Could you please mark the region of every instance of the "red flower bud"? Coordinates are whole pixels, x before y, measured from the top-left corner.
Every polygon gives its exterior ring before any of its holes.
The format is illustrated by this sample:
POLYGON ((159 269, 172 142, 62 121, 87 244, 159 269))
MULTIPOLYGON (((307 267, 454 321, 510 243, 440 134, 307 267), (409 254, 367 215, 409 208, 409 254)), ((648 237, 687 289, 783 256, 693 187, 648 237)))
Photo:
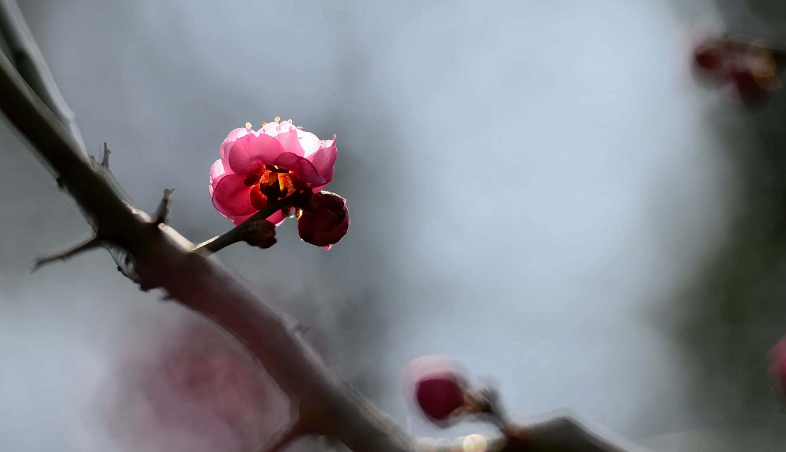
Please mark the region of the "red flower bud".
POLYGON ((350 221, 345 199, 333 193, 323 191, 313 195, 307 205, 302 207, 298 215, 298 231, 300 236, 305 242, 328 249, 342 238, 347 232, 350 221))

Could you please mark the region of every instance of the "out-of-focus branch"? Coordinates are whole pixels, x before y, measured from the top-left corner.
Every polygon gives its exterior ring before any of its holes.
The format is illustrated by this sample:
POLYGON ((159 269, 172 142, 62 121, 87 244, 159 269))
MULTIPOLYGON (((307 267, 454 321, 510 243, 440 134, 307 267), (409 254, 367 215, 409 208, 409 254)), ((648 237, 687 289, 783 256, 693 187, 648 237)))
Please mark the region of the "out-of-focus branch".
POLYGON ((615 444, 590 431, 584 427, 576 420, 570 417, 557 417, 548 421, 525 427, 519 428, 519 432, 502 447, 501 452, 528 452, 532 451, 553 452, 631 452, 635 451, 644 452, 643 448, 633 445, 624 446, 615 444))
MULTIPOLYGON (((0 51, 5 55, 28 86, 46 106, 62 125, 68 129, 70 137, 75 143, 74 149, 75 155, 84 160, 91 162, 95 161, 87 152, 74 114, 65 101, 43 56, 21 12, 16 0, 0 0, 0 51)), ((101 165, 104 169, 110 183, 125 202, 132 204, 130 198, 123 190, 108 170, 108 161, 109 151, 104 142, 104 156, 101 165)))
POLYGON ((563 413, 555 416, 548 420, 524 426, 511 423, 507 435, 496 432, 489 432, 482 434, 474 434, 450 440, 445 438, 420 438, 415 441, 415 452, 454 452, 458 451, 513 452, 647 452, 646 450, 623 439, 618 439, 613 442, 593 432, 574 417, 563 413))
POLYGON ((56 84, 49 68, 15 0, 0 0, 0 39, 4 41, 8 57, 12 62, 21 76, 50 110, 70 132, 72 136, 79 145, 80 154, 86 159, 87 154, 74 114, 66 103, 56 84))
MULTIPOLYGON (((272 443, 280 449, 300 435, 324 435, 334 438, 356 452, 400 452, 416 450, 415 442, 345 383, 301 336, 296 322, 256 295, 254 289, 215 259, 194 251, 194 245, 164 223, 135 208, 104 167, 85 155, 81 141, 71 128, 51 111, 4 55, 0 55, 0 109, 33 146, 48 165, 61 185, 68 190, 94 229, 96 237, 109 249, 124 253, 121 261, 134 267, 123 272, 144 288, 160 288, 182 305, 214 321, 244 345, 264 367, 297 408, 297 431, 283 433, 280 441, 272 443)), ((616 452, 620 449, 591 435, 577 424, 568 420, 559 420, 526 428, 526 445, 512 450, 577 452, 582 451, 616 452)), ((8 40, 8 17, 14 18, 11 28, 25 23, 17 13, 15 2, 4 0, 0 4, 3 10, 2 35, 8 40)), ((41 65, 28 65, 28 80, 51 81, 42 71, 44 59, 40 58, 41 65)), ((26 33, 9 35, 22 38, 20 42, 10 41, 16 48, 37 49, 25 25, 26 33)))
POLYGON ((297 421, 294 425, 281 429, 275 437, 258 452, 278 452, 283 450, 296 440, 304 435, 305 433, 297 421))

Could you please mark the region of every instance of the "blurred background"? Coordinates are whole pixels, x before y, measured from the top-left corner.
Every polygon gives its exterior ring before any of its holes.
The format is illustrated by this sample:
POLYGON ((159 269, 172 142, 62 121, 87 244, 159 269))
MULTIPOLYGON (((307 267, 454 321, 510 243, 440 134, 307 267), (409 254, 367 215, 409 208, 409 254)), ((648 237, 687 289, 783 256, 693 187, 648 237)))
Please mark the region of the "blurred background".
MULTIPOLYGON (((691 53, 701 29, 729 30, 754 36, 786 38, 786 8, 776 1, 656 1, 545 2, 527 1, 333 2, 22 0, 21 7, 92 152, 108 141, 113 173, 139 205, 152 212, 165 188, 176 188, 170 223, 195 243, 232 227, 212 206, 207 190, 209 169, 227 132, 249 121, 256 127, 278 115, 325 139, 338 135, 339 153, 332 190, 347 198, 352 220, 349 234, 329 252, 300 242, 292 220, 278 228, 279 244, 265 251, 239 245, 219 252, 220 257, 272 301, 310 327, 308 336, 350 382, 413 435, 453 437, 489 427, 463 424, 445 432, 431 427, 410 404, 403 375, 408 361, 423 355, 446 354, 463 362, 476 380, 495 380, 509 409, 523 420, 560 408, 655 450, 774 451, 786 447, 785 418, 770 390, 765 352, 786 330, 786 166, 785 95, 755 110, 742 108, 728 91, 704 88, 691 77, 691 53)), ((120 275, 106 252, 96 251, 30 274, 34 259, 78 240, 90 231, 83 218, 7 122, 1 122, 0 141, 0 449, 79 451, 252 451, 287 420, 286 400, 267 382, 245 373, 247 356, 211 325, 154 293, 142 293, 120 275)))

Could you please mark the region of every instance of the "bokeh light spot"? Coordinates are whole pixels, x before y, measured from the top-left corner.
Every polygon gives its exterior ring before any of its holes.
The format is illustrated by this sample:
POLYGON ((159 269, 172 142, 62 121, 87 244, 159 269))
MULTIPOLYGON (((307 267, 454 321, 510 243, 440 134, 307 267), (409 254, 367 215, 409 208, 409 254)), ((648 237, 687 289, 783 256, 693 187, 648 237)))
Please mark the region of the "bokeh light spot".
POLYGON ((478 434, 472 434, 465 437, 462 445, 464 452, 486 452, 488 445, 487 441, 482 435, 478 434))

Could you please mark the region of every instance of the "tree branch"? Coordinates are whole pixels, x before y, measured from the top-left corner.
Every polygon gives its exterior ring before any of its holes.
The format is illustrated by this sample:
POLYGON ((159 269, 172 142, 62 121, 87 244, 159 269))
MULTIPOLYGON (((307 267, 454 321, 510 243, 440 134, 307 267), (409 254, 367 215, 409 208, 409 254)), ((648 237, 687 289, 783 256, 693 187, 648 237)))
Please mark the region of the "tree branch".
MULTIPOLYGON (((45 90, 36 89, 45 98, 47 93, 57 92, 42 58, 27 68, 28 74, 23 79, 6 56, 0 55, 0 109, 33 146, 74 199, 108 249, 123 251, 122 261, 134 266, 130 272, 143 288, 160 288, 182 305, 216 322, 249 350, 297 407, 299 429, 293 433, 284 433, 279 443, 310 434, 331 436, 355 452, 401 452, 414 450, 415 442, 345 383, 299 333, 295 322, 256 294, 253 288, 215 259, 193 251, 194 245, 169 226, 158 222, 136 208, 104 167, 86 157, 74 124, 50 111, 69 112, 62 101, 49 108, 28 85, 43 80, 45 90)), ((528 428, 528 451, 617 451, 621 450, 590 435, 575 423, 557 422, 557 428, 550 424, 528 428)), ((25 25, 26 33, 9 34, 8 18, 12 17, 11 29, 18 31, 24 22, 13 1, 1 0, 3 37, 17 49, 38 50, 25 25)))

